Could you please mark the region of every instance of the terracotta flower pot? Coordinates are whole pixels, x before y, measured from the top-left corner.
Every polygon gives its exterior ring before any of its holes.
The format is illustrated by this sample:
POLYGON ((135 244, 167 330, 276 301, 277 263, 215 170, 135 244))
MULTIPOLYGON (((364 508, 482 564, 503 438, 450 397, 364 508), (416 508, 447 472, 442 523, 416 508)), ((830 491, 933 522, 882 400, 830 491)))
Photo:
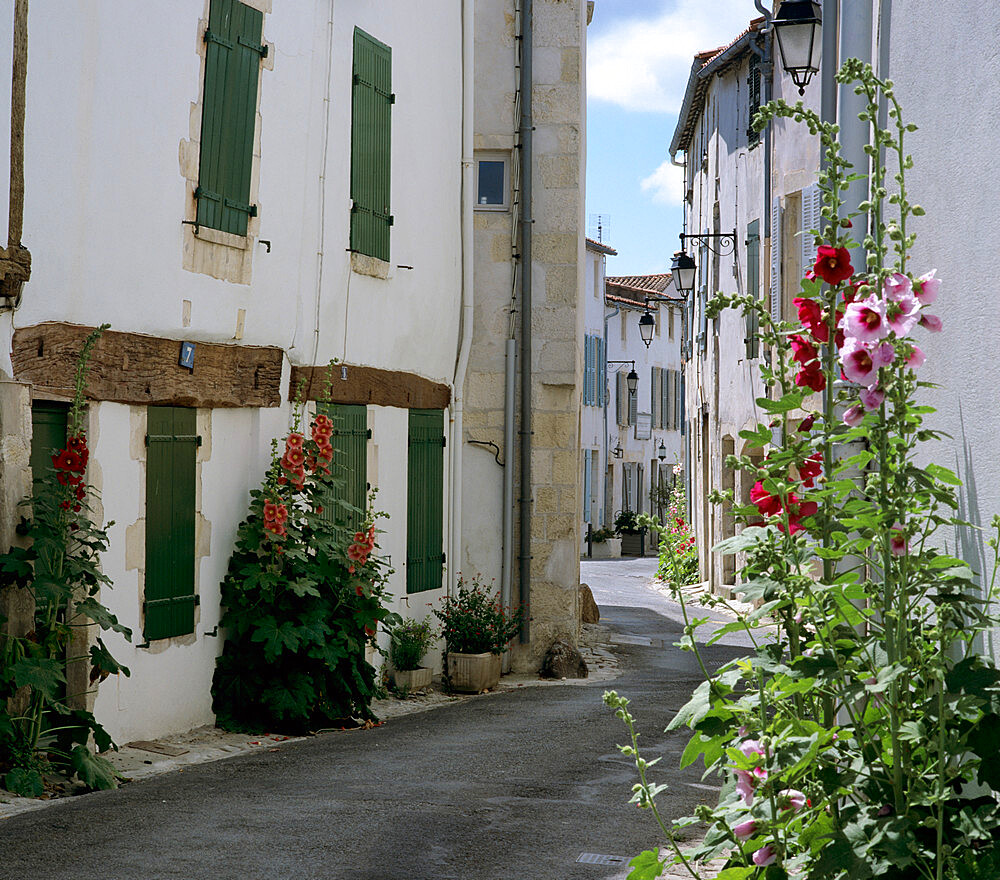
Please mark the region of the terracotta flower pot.
POLYGON ((448 672, 452 689, 465 693, 480 693, 495 686, 499 683, 501 672, 501 655, 492 653, 466 654, 449 652, 447 656, 448 660, 448 672))

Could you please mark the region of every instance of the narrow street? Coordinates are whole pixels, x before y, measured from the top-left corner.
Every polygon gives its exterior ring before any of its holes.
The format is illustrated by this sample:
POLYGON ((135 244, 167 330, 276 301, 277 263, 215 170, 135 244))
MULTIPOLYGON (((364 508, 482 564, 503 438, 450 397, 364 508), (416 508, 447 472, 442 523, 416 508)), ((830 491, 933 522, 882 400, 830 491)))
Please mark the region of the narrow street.
MULTIPOLYGON (((317 880, 321 878, 500 880, 607 880, 626 876, 625 866, 578 862, 583 853, 630 857, 657 841, 651 817, 628 804, 635 771, 614 746, 625 739, 625 730, 600 700, 606 684, 525 689, 395 719, 376 730, 324 735, 268 753, 219 761, 53 805, 0 823, 0 878, 26 880, 154 880, 172 878, 317 880)), ((633 700, 647 757, 664 754, 657 779, 672 786, 662 805, 669 815, 682 815, 714 793, 693 767, 681 774, 675 768, 687 734, 662 734, 671 712, 683 704, 699 678, 691 657, 670 646, 682 628, 678 607, 647 586, 656 560, 583 562, 581 578, 593 589, 603 620, 619 638, 622 676, 610 685, 633 700)), ((733 655, 734 646, 715 646, 708 655, 717 662, 733 655)))

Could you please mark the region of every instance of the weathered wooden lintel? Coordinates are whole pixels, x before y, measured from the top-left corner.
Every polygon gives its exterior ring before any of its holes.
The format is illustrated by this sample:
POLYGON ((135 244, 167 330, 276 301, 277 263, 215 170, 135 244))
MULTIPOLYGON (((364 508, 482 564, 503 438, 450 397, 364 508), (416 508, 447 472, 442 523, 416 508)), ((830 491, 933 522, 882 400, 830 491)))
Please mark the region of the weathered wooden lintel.
MULTIPOLYGON (((411 373, 338 363, 333 369, 330 402, 348 404, 365 404, 420 409, 446 409, 450 402, 450 390, 448 386, 411 373), (341 378, 345 369, 347 378, 341 378)), ((316 400, 325 396, 329 366, 292 366, 289 397, 294 399, 300 383, 304 381, 302 396, 308 400, 316 400)))
MULTIPOLYGON (((85 392, 89 399, 141 405, 172 405, 210 408, 225 407, 274 407, 280 405, 283 350, 277 347, 261 347, 197 342, 193 372, 178 364, 182 340, 107 330, 93 349, 85 392)), ((47 396, 72 396, 78 355, 92 327, 56 322, 16 329, 13 340, 12 363, 17 380, 32 383, 37 391, 47 396)))

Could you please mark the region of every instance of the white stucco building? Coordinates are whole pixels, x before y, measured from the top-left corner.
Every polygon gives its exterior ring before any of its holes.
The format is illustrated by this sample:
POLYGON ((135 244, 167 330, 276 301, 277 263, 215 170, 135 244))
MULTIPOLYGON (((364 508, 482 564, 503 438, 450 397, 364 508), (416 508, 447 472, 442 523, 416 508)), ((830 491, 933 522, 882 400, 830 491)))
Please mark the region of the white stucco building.
MULTIPOLYGON (((671 156, 684 153, 685 234, 703 236, 684 245, 697 264, 695 288, 689 304, 688 336, 685 341, 686 431, 685 466, 689 481, 690 516, 696 531, 702 577, 713 587, 734 583, 736 558, 713 553, 711 547, 735 533, 736 524, 726 508, 706 502, 712 489, 732 489, 743 503, 749 503, 750 475, 724 467, 726 455, 747 454, 739 431, 755 426, 762 417, 754 401, 765 393, 758 371, 764 352, 753 322, 731 309, 712 320, 706 314, 706 303, 715 292, 750 294, 767 299, 772 316, 795 320, 793 301, 803 274, 813 260, 813 247, 799 233, 818 225, 819 194, 815 184, 819 163, 819 146, 802 127, 780 119, 760 134, 750 131, 750 120, 765 98, 767 73, 755 48, 760 48, 762 19, 756 19, 727 46, 695 55, 670 149, 671 156)), ((790 79, 775 65, 772 95, 794 103, 800 98, 790 79)), ((818 110, 818 83, 812 82, 802 99, 806 105, 818 110)))

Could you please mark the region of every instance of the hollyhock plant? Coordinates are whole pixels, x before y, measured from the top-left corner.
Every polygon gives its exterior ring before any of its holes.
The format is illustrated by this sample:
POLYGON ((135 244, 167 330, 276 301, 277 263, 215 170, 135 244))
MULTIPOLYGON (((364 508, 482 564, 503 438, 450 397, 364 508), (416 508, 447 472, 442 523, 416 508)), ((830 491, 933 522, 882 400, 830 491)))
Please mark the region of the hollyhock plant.
POLYGON ((942 292, 934 273, 911 267, 912 245, 924 214, 907 189, 909 131, 891 83, 877 78, 870 66, 851 58, 836 77, 867 101, 863 124, 875 126, 864 170, 854 167, 839 153, 838 128, 802 104, 769 103, 756 117, 758 126, 783 118, 803 122, 821 138, 822 228, 805 233, 821 240, 814 278, 802 281, 798 322, 773 320, 765 303, 750 293, 718 294, 711 308, 738 306, 753 314, 772 357, 760 366, 759 422, 739 430, 741 455, 728 455, 724 465, 737 473, 728 488, 709 493, 727 536, 703 555, 710 593, 702 603, 727 607, 731 618, 711 636, 701 634, 705 618, 690 614, 690 593, 672 591, 683 618, 679 647, 691 653, 706 679, 671 719, 667 731, 690 730, 682 766, 703 763, 704 779, 716 779, 721 794, 698 808, 696 815, 671 822, 656 811, 659 786, 650 782, 627 699, 610 692, 605 699, 627 726, 630 742, 622 748, 636 763, 638 802, 650 808, 670 849, 649 849, 633 862, 635 878, 663 877, 674 864, 696 878, 843 880, 852 878, 974 880, 1000 877, 1000 669, 989 645, 1000 620, 1000 515, 994 518, 989 539, 982 541, 968 520, 983 504, 946 465, 954 451, 941 440, 958 419, 945 413, 931 422, 933 386, 914 371, 925 361, 913 335, 942 330, 939 319, 922 311, 942 292), (818 412, 808 432, 794 429, 813 402, 799 376, 814 369, 826 379, 818 412), (725 663, 705 648, 741 629, 750 648, 725 663), (816 345, 816 315, 838 315, 843 345, 816 345), (846 206, 847 181, 863 173, 869 198, 846 206), (850 278, 838 259, 861 245, 863 271, 850 278), (858 242, 838 218, 857 217, 858 242), (699 842, 689 843, 694 822, 707 826, 699 842), (748 732, 763 751, 748 758, 748 732), (822 480, 810 473, 815 455, 822 464, 822 480), (884 107, 889 128, 876 127, 884 107))

